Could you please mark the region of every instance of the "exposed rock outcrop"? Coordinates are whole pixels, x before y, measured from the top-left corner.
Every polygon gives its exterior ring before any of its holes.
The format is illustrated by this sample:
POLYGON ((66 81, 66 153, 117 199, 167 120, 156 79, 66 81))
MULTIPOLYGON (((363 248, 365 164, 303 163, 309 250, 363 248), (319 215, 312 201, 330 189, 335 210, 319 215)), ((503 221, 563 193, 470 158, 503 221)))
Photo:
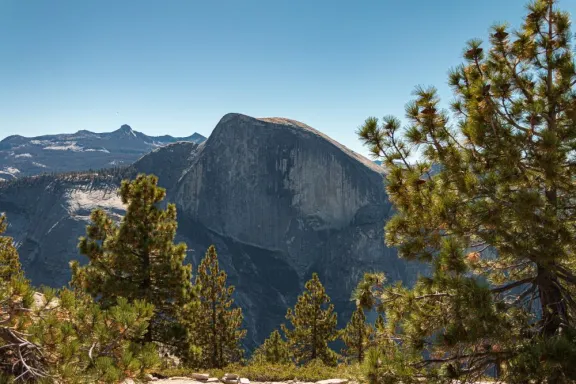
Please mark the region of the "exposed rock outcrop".
POLYGON ((282 323, 288 306, 292 306, 312 272, 318 272, 339 312, 341 322, 346 321, 353 307, 350 296, 361 275, 368 270, 384 270, 390 279, 412 283, 416 268, 398 259, 395 251, 384 246, 383 224, 392 212, 383 187, 383 173, 381 168, 304 124, 285 119, 257 119, 238 114, 228 114, 222 118, 207 141, 201 144, 177 143, 157 150, 142 158, 120 176, 106 178, 102 175, 72 180, 45 177, 29 188, 8 184, 0 188, 0 211, 7 211, 11 225, 9 231, 18 242, 25 269, 34 282, 55 285, 65 284, 69 275, 67 261, 79 257, 76 249, 77 237, 82 234, 91 207, 102 206, 116 214, 122 213, 113 193, 121 177, 132 177, 138 172, 155 173, 167 191, 167 196, 178 208, 178 240, 186 241, 190 249, 188 261, 196 266, 210 244, 215 244, 223 266, 229 276, 229 282, 237 286, 236 300, 244 309, 248 331, 247 347, 251 348, 282 323))

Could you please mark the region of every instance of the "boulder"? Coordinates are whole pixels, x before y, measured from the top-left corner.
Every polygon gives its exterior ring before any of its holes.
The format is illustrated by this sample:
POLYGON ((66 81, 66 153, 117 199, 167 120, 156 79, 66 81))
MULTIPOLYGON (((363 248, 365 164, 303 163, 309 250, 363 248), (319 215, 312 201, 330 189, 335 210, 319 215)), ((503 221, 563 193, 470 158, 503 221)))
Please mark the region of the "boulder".
POLYGON ((346 384, 350 381, 347 379, 340 379, 334 378, 336 379, 330 379, 318 381, 316 384, 346 384))
POLYGON ((209 374, 203 373, 193 373, 192 376, 195 380, 203 381, 207 381, 209 378, 209 374))

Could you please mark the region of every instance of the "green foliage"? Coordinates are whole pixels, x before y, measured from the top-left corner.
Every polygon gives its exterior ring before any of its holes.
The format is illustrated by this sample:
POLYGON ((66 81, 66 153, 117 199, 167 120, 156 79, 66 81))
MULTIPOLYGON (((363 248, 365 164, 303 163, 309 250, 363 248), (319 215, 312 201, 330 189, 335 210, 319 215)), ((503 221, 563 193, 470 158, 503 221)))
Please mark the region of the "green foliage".
POLYGON ((278 364, 288 364, 291 362, 290 357, 290 352, 287 344, 280 334, 278 330, 274 330, 265 342, 255 350, 251 360, 257 363, 278 364))
MULTIPOLYGON (((383 347, 382 345, 368 349, 362 367, 363 375, 370 384, 394 384, 399 383, 414 384, 422 382, 417 369, 415 369, 413 364, 416 360, 414 355, 410 355, 404 350, 394 344, 390 344, 383 347)), ((432 382, 433 376, 429 374, 427 382, 432 382)))
POLYGON ((386 327, 386 323, 382 314, 379 314, 374 325, 372 337, 371 344, 382 345, 387 340, 388 336, 388 331, 386 327))
MULTIPOLYGON (((148 323, 153 313, 153 306, 137 300, 132 305, 125 299, 119 298, 116 305, 104 311, 86 294, 65 289, 59 292, 46 288, 43 293, 34 293, 24 276, 11 237, 0 236, 0 344, 0 380, 19 380, 41 382, 80 383, 117 383, 128 377, 141 377, 146 371, 155 367, 158 361, 158 355, 153 344, 138 345, 130 340, 142 337, 148 328, 148 323)), ((5 231, 5 219, 2 215, 0 219, 0 235, 5 231)))
POLYGON ((558 335, 551 338, 546 338, 540 337, 524 343, 518 347, 520 352, 512 358, 507 368, 510 383, 543 382, 558 383, 564 383, 573 382, 572 378, 576 376, 576 367, 573 362, 576 361, 576 334, 574 330, 570 330, 564 335, 558 335))
POLYGON ((11 237, 3 236, 7 226, 5 215, 0 215, 0 378, 9 376, 18 377, 25 380, 47 376, 48 374, 40 347, 27 340, 26 329, 32 318, 30 314, 31 308, 34 301, 33 292, 28 282, 25 278, 20 264, 18 254, 11 237), (23 350, 25 354, 23 359, 19 358, 23 350))
POLYGON ((169 345, 177 345, 185 332, 176 321, 178 310, 196 296, 191 283, 191 266, 183 264, 186 254, 186 244, 173 244, 177 227, 175 206, 169 203, 165 210, 159 207, 165 196, 165 190, 157 186, 158 179, 154 176, 139 175, 134 181, 122 181, 120 195, 123 203, 127 205, 126 214, 118 224, 101 209, 94 210, 91 215, 91 224, 86 227, 87 236, 81 238, 79 244, 80 252, 90 260, 87 265, 81 267, 77 261, 71 263, 72 273, 71 286, 87 292, 99 301, 104 308, 116 305, 118 296, 123 296, 131 302, 143 300, 154 305, 155 311, 149 330, 144 336, 145 341, 160 341, 169 345))
POLYGON ((315 272, 305 286, 305 291, 299 297, 293 309, 289 308, 285 317, 291 322, 291 329, 282 324, 282 329, 286 336, 289 348, 297 364, 307 363, 317 359, 328 365, 336 365, 337 355, 328 347, 328 343, 335 340, 338 335, 336 330, 337 318, 334 308, 317 274, 315 272))
POLYGON ((361 363, 364 359, 365 351, 370 342, 371 337, 373 333, 372 327, 366 323, 366 317, 364 313, 364 309, 362 307, 358 306, 352 315, 350 320, 345 329, 341 331, 341 338, 345 344, 345 347, 342 354, 361 363))
POLYGON ((243 317, 241 308, 233 306, 234 302, 232 298, 234 286, 226 286, 227 274, 219 268, 218 258, 215 247, 211 246, 207 251, 205 257, 198 267, 195 284, 199 289, 199 304, 193 303, 186 306, 182 312, 182 322, 186 325, 188 342, 195 347, 190 350, 187 358, 189 364, 195 367, 210 368, 220 368, 234 362, 238 362, 243 356, 243 351, 240 345, 241 340, 245 337, 246 331, 241 328, 243 317))
POLYGON ((356 288, 352 294, 352 299, 355 300, 357 307, 360 307, 364 309, 373 309, 377 304, 375 298, 382 292, 386 279, 383 273, 365 273, 363 279, 361 279, 356 288))
POLYGON ((528 5, 529 13, 519 30, 512 34, 504 24, 493 27, 488 48, 484 49, 480 40, 469 41, 464 53, 466 63, 450 71, 449 82, 455 93, 451 114, 439 108, 440 101, 434 88, 416 88, 415 99, 405 107, 409 125, 403 130, 399 120, 388 115, 380 125, 377 118, 368 118, 358 133, 375 156, 382 159, 387 169, 386 188, 397 214, 386 224, 386 243, 398 248, 401 257, 427 263, 431 270, 430 276, 420 278, 413 290, 394 284, 378 294, 376 304, 385 310, 389 332, 394 335, 402 349, 421 352, 423 357, 415 367, 432 377, 436 371, 448 378, 474 379, 495 366, 504 380, 512 382, 518 377, 546 377, 554 382, 567 382, 576 378, 566 356, 570 356, 574 340, 565 335, 573 332, 576 307, 574 296, 576 285, 576 230, 574 225, 576 185, 576 74, 572 48, 569 15, 559 10, 555 0, 538 0, 528 5), (550 344, 565 346, 566 355, 548 353, 550 344), (548 372, 561 372, 561 379, 548 372))
POLYGON ((137 299, 131 304, 124 298, 118 298, 116 305, 104 310, 85 294, 64 289, 59 292, 45 290, 35 311, 36 320, 26 329, 30 335, 29 340, 41 347, 51 378, 62 383, 92 382, 117 383, 128 377, 143 377, 144 373, 158 365, 159 359, 155 346, 150 343, 141 345, 132 341, 141 338, 147 331, 149 321, 153 314, 153 306, 137 299))

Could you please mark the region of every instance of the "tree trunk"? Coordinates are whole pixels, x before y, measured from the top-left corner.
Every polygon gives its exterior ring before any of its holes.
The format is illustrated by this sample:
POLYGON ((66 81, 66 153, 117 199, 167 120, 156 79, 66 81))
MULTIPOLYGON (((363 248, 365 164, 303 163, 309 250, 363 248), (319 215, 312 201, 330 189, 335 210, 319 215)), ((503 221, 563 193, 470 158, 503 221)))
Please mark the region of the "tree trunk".
POLYGON ((144 336, 144 342, 149 343, 153 341, 152 326, 152 324, 154 323, 150 322, 148 327, 144 336))
POLYGON ((359 332, 358 337, 359 342, 357 348, 358 346, 358 359, 359 363, 362 363, 363 359, 363 344, 364 340, 363 335, 363 329, 361 328, 359 328, 359 332))
POLYGON ((218 344, 217 337, 216 314, 216 302, 214 298, 212 300, 212 337, 213 341, 212 362, 212 367, 219 368, 218 363, 218 344))
POLYGON ((562 326, 567 325, 567 310, 565 302, 562 296, 562 292, 557 279, 550 269, 538 265, 536 281, 539 290, 539 294, 542 317, 542 334, 546 337, 550 337, 556 334, 562 326))
MULTIPOLYGON (((143 252, 142 259, 142 263, 143 273, 144 277, 142 281, 141 286, 143 297, 148 303, 154 303, 149 296, 151 289, 151 266, 150 255, 148 249, 143 252)), ((146 332, 144 336, 144 341, 149 343, 153 341, 153 337, 152 330, 154 322, 154 318, 152 318, 150 322, 146 332)), ((155 313, 154 317, 157 315, 155 313)))
POLYGON ((316 359, 317 355, 317 350, 316 346, 317 340, 317 331, 316 327, 317 315, 317 311, 315 307, 314 314, 314 315, 312 327, 312 343, 311 360, 312 360, 316 359))

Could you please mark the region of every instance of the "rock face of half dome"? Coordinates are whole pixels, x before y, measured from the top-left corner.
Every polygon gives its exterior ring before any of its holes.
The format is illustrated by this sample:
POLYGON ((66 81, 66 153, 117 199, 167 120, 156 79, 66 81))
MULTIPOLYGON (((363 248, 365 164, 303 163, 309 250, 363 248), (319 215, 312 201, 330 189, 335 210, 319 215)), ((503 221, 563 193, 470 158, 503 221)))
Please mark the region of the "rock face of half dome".
MULTIPOLYGON (((308 126, 292 120, 277 118, 258 119, 238 114, 228 114, 222 118, 207 141, 201 145, 189 168, 184 171, 173 196, 181 214, 203 229, 217 245, 220 252, 232 267, 229 271, 238 286, 239 300, 254 320, 252 332, 260 341, 276 326, 284 321, 286 306, 293 305, 305 281, 309 279, 312 272, 318 272, 344 321, 352 307, 350 296, 362 274, 368 270, 384 270, 391 280, 410 281, 414 275, 405 262, 398 260, 396 251, 384 245, 383 225, 392 212, 383 185, 383 172, 380 167, 308 126)), ((195 235, 190 231, 191 241, 195 235)))

